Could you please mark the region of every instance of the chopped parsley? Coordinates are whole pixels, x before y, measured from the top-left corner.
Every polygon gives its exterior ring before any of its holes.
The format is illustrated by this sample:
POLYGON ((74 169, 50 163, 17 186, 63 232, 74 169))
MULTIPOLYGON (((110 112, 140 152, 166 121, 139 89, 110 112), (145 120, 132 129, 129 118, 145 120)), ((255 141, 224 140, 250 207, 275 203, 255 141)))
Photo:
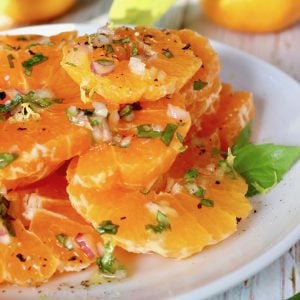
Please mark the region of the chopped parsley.
POLYGON ((57 241, 58 241, 60 245, 61 245, 68 250, 72 250, 73 249, 73 245, 71 240, 66 234, 62 233, 60 234, 58 234, 55 236, 57 241))
POLYGON ((116 234, 118 231, 119 225, 113 224, 111 220, 106 220, 97 226, 96 230, 100 235, 105 234, 116 234))
POLYGON ((133 110, 131 105, 125 105, 119 112, 118 111, 119 115, 121 118, 127 116, 131 114, 133 110))
POLYGON ((130 42, 130 40, 127 36, 126 38, 119 39, 117 40, 113 40, 113 43, 120 43, 125 44, 130 42))
POLYGON ((200 90, 204 88, 208 83, 200 80, 196 81, 194 81, 193 84, 193 89, 196 90, 200 90))
POLYGON ((138 54, 138 49, 135 43, 132 43, 131 50, 131 56, 137 56, 138 54))
POLYGON ((149 224, 145 225, 145 228, 154 232, 155 233, 162 233, 162 232, 167 230, 171 230, 171 226, 167 217, 165 214, 158 210, 157 213, 156 218, 157 224, 149 224))
POLYGON ((184 139, 184 137, 180 132, 176 132, 176 136, 179 141, 179 142, 183 143, 184 139))
POLYGON ((165 57, 170 58, 174 57, 173 53, 168 49, 163 49, 163 52, 162 53, 165 57))
POLYGON ((112 45, 108 44, 107 46, 106 44, 106 54, 109 54, 114 52, 112 45))
POLYGON ((109 66, 114 64, 114 61, 109 59, 101 58, 103 59, 99 59, 95 60, 96 62, 104 66, 109 66))
POLYGON ((174 124, 168 123, 165 128, 161 134, 161 140, 168 146, 169 146, 171 142, 178 127, 178 125, 174 124))
POLYGON ((2 169, 9 165, 10 164, 15 160, 17 159, 18 155, 16 154, 11 153, 7 153, 3 152, 4 153, 0 153, 0 169, 2 169))
POLYGON ((147 124, 137 125, 137 136, 140 138, 156 138, 161 136, 161 132, 157 131, 155 131, 151 125, 147 124))
POLYGON ((200 204, 207 207, 213 207, 214 205, 214 201, 209 199, 202 198, 201 200, 200 198, 200 204))
POLYGON ((22 63, 22 67, 23 65, 25 75, 29 76, 31 75, 33 66, 37 65, 42 63, 48 59, 49 58, 40 53, 37 54, 34 54, 31 58, 23 62, 22 63))
POLYGON ((190 169, 185 173, 184 178, 185 180, 189 181, 190 179, 194 179, 198 177, 199 173, 196 169, 190 169))

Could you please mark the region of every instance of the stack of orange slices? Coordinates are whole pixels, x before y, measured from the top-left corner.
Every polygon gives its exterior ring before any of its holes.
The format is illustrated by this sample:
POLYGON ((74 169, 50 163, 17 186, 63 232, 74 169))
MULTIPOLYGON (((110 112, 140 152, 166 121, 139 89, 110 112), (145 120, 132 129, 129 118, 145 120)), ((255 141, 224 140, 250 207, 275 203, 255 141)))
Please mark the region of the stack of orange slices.
POLYGON ((135 253, 154 253, 170 258, 183 259, 201 251, 204 247, 218 243, 236 231, 239 220, 247 217, 252 208, 246 196, 247 185, 220 153, 232 145, 239 133, 253 116, 253 103, 251 92, 234 92, 230 86, 221 83, 219 58, 206 38, 190 30, 163 30, 147 28, 105 27, 90 35, 78 36, 73 32, 50 37, 28 35, 24 36, 4 36, 0 38, 0 89, 0 147, 1 229, 0 233, 1 263, 1 281, 24 285, 35 285, 46 281, 57 272, 79 271, 96 262, 103 274, 118 273, 118 266, 111 250, 116 246, 135 253))

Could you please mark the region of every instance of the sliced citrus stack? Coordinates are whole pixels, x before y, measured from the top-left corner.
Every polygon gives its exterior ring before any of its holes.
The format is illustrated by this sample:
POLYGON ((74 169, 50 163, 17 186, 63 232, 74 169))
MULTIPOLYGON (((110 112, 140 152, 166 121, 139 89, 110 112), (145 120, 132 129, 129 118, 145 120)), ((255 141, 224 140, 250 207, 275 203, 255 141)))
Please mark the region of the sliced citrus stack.
POLYGON ((132 103, 142 99, 153 101, 176 92, 191 78, 201 65, 201 61, 190 49, 186 49, 177 34, 157 29, 120 27, 114 30, 107 28, 100 29, 96 34, 81 37, 76 41, 64 47, 63 52, 62 66, 87 95, 91 96, 95 92, 103 97, 107 102, 118 103, 132 103))

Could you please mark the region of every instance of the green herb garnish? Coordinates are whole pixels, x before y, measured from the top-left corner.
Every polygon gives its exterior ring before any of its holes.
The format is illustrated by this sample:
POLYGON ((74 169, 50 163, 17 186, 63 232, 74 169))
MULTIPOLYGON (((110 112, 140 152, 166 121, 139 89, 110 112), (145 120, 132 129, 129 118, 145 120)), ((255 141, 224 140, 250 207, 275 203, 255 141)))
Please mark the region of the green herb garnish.
POLYGON ((156 217, 157 224, 149 224, 145 225, 145 227, 147 230, 151 230, 155 233, 162 233, 162 232, 167 230, 171 230, 171 226, 167 217, 167 216, 160 211, 158 209, 156 217))
POLYGON ((104 66, 109 66, 114 64, 114 61, 112 60, 106 59, 102 58, 104 59, 99 59, 95 60, 96 62, 104 66))
POLYGON ((174 57, 173 53, 168 49, 163 49, 163 52, 162 53, 165 57, 170 58, 174 57))
POLYGON ((97 226, 96 230, 100 235, 105 234, 116 234, 118 231, 119 225, 113 224, 111 220, 106 220, 97 226))
POLYGON ((213 207, 214 205, 214 201, 209 199, 202 198, 201 200, 200 198, 200 204, 207 207, 213 207))
POLYGON ((161 140, 168 146, 169 146, 171 142, 178 127, 178 125, 174 124, 168 123, 165 128, 161 134, 161 140))
POLYGON ((132 106, 130 105, 125 105, 119 112, 118 111, 119 115, 121 118, 129 115, 132 113, 132 106))
POLYGON ((176 132, 176 136, 179 141, 179 142, 183 143, 184 141, 184 137, 180 132, 176 132))
POLYGON ((107 46, 106 44, 106 54, 109 54, 114 52, 112 45, 108 44, 107 46))
POLYGON ((137 56, 138 54, 138 49, 135 43, 132 43, 131 50, 131 56, 137 56))
POLYGON ((73 245, 71 240, 70 239, 66 234, 62 233, 60 234, 58 234, 55 236, 57 241, 65 248, 68 250, 72 250, 73 249, 73 245))
POLYGON ((266 193, 280 181, 283 176, 300 157, 300 147, 294 146, 289 146, 270 144, 264 144, 256 145, 249 142, 251 127, 251 122, 242 130, 235 143, 232 148, 232 153, 234 158, 233 167, 247 182, 248 186, 247 196, 252 196, 258 193, 266 193))
POLYGON ((120 39, 116 40, 113 40, 113 43, 122 43, 123 44, 131 42, 129 41, 131 40, 127 37, 125 38, 120 39))
POLYGON ((194 81, 193 84, 193 89, 196 90, 200 90, 204 88, 208 83, 206 82, 204 82, 200 80, 196 81, 194 81))
POLYGON ((42 63, 48 59, 49 58, 43 55, 44 54, 39 53, 34 55, 29 59, 23 62, 22 61, 22 65, 24 69, 24 73, 28 76, 30 76, 31 75, 33 66, 37 65, 38 64, 42 63))
POLYGON ((5 153, 0 153, 0 169, 2 169, 9 165, 10 164, 15 160, 17 159, 18 155, 16 154, 11 153, 7 153, 3 152, 5 153))
POLYGON ((152 126, 148 124, 144 124, 142 125, 138 125, 137 128, 137 136, 140 138, 156 138, 161 136, 161 132, 153 130, 152 126))
POLYGON ((10 112, 21 103, 23 99, 22 95, 18 94, 14 97, 14 98, 10 100, 11 101, 7 103, 9 104, 0 104, 0 113, 1 113, 5 114, 10 112))
POLYGON ((189 181, 190 179, 194 179, 198 177, 199 173, 196 169, 190 169, 185 173, 184 178, 185 180, 189 181))

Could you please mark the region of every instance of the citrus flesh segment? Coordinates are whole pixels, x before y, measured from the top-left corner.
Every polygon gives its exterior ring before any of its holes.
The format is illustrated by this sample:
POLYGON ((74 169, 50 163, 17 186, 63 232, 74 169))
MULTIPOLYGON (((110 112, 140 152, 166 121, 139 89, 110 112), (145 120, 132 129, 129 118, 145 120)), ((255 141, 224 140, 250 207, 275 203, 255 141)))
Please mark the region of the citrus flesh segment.
POLYGON ((19 285, 28 286, 33 286, 48 281, 53 275, 57 269, 59 262, 50 249, 33 233, 25 229, 19 220, 17 220, 12 222, 16 236, 11 238, 10 244, 5 245, 0 243, 0 255, 4 270, 4 280, 7 282, 19 285))
POLYGON ((120 27, 116 29, 100 29, 98 33, 89 36, 81 37, 75 42, 65 46, 63 50, 63 54, 62 66, 79 86, 90 96, 95 92, 100 95, 109 102, 116 103, 132 103, 144 99, 150 101, 155 101, 165 96, 176 92, 191 78, 201 65, 201 60, 195 56, 193 52, 189 49, 183 49, 185 45, 182 43, 177 34, 162 30, 139 27, 135 28, 120 27))
POLYGON ((54 105, 45 111, 40 113, 38 120, 31 118, 23 122, 9 122, 9 120, 0 123, 0 136, 1 140, 0 149, 0 153, 7 153, 12 156, 13 155, 14 160, 9 164, 0 169, 0 180, 1 186, 7 189, 31 183, 36 181, 44 177, 59 167, 62 163, 71 158, 82 153, 88 149, 93 141, 89 130, 70 123, 63 108, 58 105, 54 105))
POLYGON ((194 124, 198 126, 197 120, 206 112, 210 112, 212 105, 218 101, 221 84, 220 77, 219 79, 221 64, 217 54, 212 47, 208 39, 188 29, 177 31, 182 42, 189 46, 193 53, 202 60, 202 64, 200 67, 190 80, 185 84, 181 90, 181 94, 185 95, 187 109, 190 113, 194 124))
POLYGON ((232 145, 240 132, 246 125, 249 121, 253 119, 254 113, 254 106, 253 97, 251 93, 244 91, 233 91, 230 85, 223 83, 220 95, 220 100, 217 104, 214 113, 203 115, 200 122, 201 126, 197 134, 200 137, 207 137, 215 133, 219 136, 221 149, 227 151, 227 148, 232 145))
POLYGON ((38 209, 34 214, 30 226, 30 230, 37 235, 48 248, 52 250, 52 255, 58 258, 60 262, 58 269, 60 272, 67 271, 79 271, 84 268, 95 262, 98 252, 97 247, 97 243, 102 244, 101 237, 93 228, 93 227, 87 224, 85 225, 72 220, 63 215, 42 209, 38 209))
POLYGON ((90 221, 97 228, 103 221, 110 220, 114 224, 119 226, 117 234, 103 234, 104 241, 113 239, 117 245, 131 252, 140 253, 149 253, 154 252, 166 257, 183 258, 200 251, 208 244, 212 243, 212 239, 209 233, 183 210, 172 196, 163 194, 158 196, 152 193, 147 195, 134 191, 118 190, 100 191, 96 189, 87 188, 83 188, 77 185, 69 185, 68 190, 72 204, 78 212, 90 221), (160 233, 155 233, 151 229, 147 229, 152 223, 155 227, 158 210, 166 214, 171 226, 171 230, 166 230, 160 233))
MULTIPOLYGON (((123 137, 130 137, 130 143, 124 147, 116 145, 103 143, 94 146, 78 158, 69 166, 70 179, 73 184, 78 184, 84 187, 94 187, 100 189, 109 189, 117 185, 138 189, 149 189, 156 179, 170 168, 183 145, 177 136, 185 137, 190 127, 190 118, 188 113, 184 109, 183 98, 178 95, 174 95, 173 98, 161 100, 153 103, 153 108, 151 108, 152 104, 141 102, 141 110, 134 111, 134 118, 130 122, 121 120, 115 133, 123 137), (169 107, 172 103, 179 105, 172 108, 176 111, 178 110, 185 115, 180 120, 169 113, 169 107), (151 128, 150 133, 156 135, 150 137, 140 136, 139 128, 151 128), (171 137, 170 135, 167 140, 162 140, 161 134, 169 127, 173 132, 171 137)), ((147 134, 148 131, 141 132, 147 134)))

